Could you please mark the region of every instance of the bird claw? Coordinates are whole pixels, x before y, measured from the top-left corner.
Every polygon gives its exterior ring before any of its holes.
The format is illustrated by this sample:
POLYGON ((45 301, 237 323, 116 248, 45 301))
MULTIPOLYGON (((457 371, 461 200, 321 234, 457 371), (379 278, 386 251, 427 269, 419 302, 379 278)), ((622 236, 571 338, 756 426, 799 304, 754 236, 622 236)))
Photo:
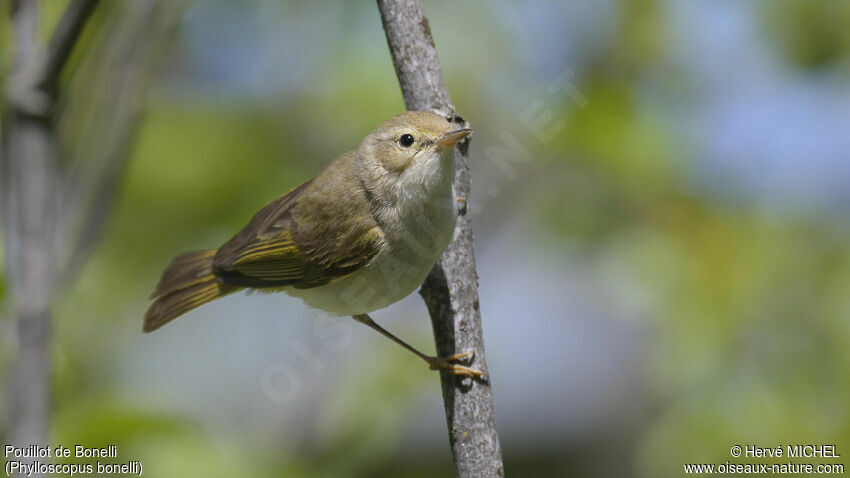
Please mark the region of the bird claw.
POLYGON ((463 197, 458 197, 457 199, 456 197, 456 202, 458 211, 458 215, 465 215, 467 208, 468 205, 467 198, 463 197))
POLYGON ((468 363, 472 361, 474 357, 474 351, 470 351, 462 353, 456 354, 447 357, 430 357, 424 358, 429 365, 431 370, 444 371, 456 375, 473 378, 486 376, 483 372, 466 366, 455 363, 462 360, 468 363))

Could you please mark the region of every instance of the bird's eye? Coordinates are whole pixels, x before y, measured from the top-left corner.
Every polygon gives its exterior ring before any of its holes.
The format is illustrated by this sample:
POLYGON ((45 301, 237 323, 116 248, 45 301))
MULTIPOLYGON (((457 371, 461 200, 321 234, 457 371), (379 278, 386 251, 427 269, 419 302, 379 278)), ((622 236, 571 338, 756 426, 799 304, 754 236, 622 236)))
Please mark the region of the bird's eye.
POLYGON ((410 147, 415 141, 414 137, 410 134, 403 134, 399 139, 398 141, 401 146, 407 148, 405 147, 410 147))

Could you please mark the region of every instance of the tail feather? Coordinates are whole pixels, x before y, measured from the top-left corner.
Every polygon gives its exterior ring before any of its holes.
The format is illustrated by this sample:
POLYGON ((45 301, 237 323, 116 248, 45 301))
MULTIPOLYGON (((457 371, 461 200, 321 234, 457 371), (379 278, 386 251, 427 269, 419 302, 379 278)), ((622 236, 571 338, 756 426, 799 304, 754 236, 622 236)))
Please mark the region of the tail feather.
POLYGON ((195 284, 204 282, 214 277, 212 266, 212 261, 217 251, 215 248, 211 250, 190 252, 182 254, 173 259, 165 270, 150 297, 152 299, 183 289, 195 284))
POLYGON ((157 299, 145 313, 143 331, 148 332, 153 331, 177 317, 203 304, 222 296, 235 291, 238 287, 223 284, 213 271, 212 264, 216 250, 208 250, 183 254, 174 259, 165 270, 151 297, 157 299))

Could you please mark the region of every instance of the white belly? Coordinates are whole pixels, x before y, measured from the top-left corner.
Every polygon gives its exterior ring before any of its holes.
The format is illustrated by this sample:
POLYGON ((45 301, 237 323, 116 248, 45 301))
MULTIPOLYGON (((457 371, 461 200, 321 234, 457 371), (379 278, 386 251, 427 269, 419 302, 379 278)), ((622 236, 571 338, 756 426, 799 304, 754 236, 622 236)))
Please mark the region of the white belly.
POLYGON ((441 198, 423 202, 423 206, 414 214, 409 214, 401 230, 407 231, 406 238, 396 237, 401 235, 384 233, 389 243, 366 266, 347 276, 325 285, 309 289, 287 289, 290 295, 301 298, 306 304, 335 315, 354 315, 368 313, 388 306, 406 297, 420 286, 452 238, 457 218, 457 207, 452 187, 447 194, 443 193, 441 198))

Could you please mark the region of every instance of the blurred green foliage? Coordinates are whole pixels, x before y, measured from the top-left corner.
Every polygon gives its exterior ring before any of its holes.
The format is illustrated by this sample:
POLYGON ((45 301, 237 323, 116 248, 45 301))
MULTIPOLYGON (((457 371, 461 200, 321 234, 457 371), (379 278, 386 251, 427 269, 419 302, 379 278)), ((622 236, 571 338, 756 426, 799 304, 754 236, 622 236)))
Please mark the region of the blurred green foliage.
POLYGON ((833 1, 782 0, 773 2, 763 2, 764 17, 764 26, 771 38, 778 45, 785 56, 793 65, 806 69, 814 69, 847 62, 850 58, 850 31, 845 27, 850 20, 850 3, 842 1, 833 1))

